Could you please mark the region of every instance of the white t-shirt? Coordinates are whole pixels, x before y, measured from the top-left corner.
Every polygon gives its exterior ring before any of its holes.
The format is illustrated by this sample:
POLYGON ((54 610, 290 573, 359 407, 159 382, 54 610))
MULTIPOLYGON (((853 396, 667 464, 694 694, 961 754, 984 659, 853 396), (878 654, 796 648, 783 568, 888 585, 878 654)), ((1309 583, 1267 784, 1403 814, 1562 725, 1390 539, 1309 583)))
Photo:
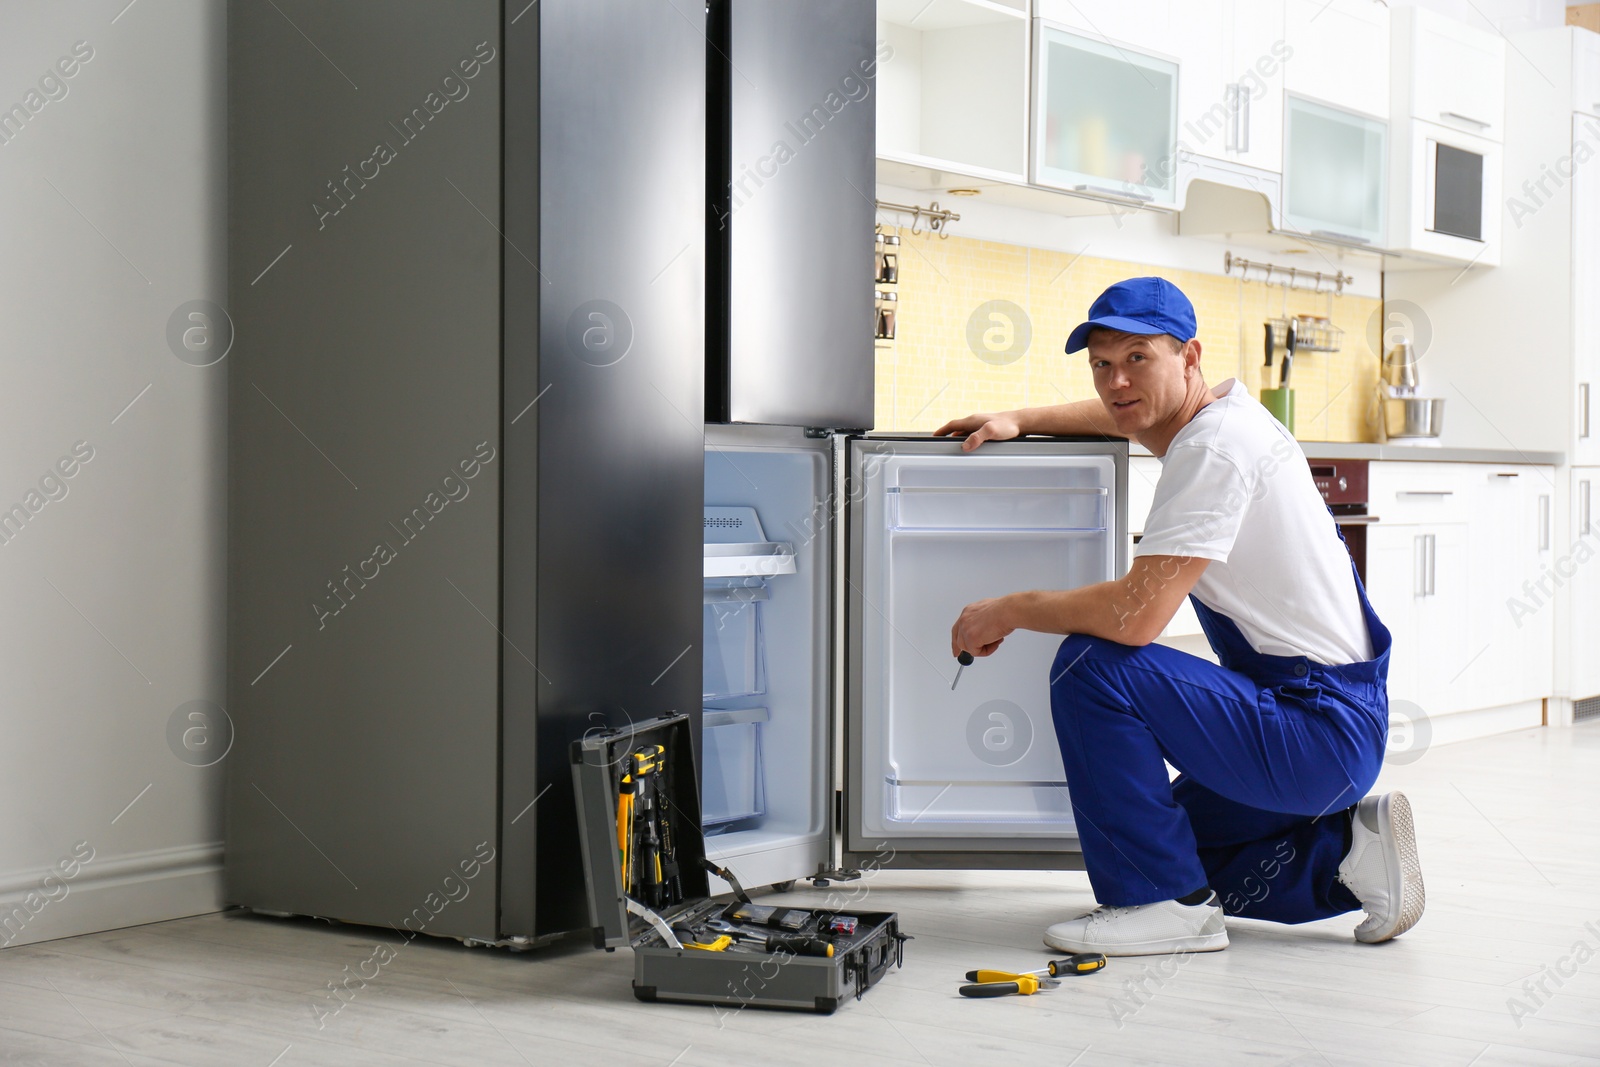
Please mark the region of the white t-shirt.
POLYGON ((1331 666, 1372 659, 1372 646, 1356 590, 1350 559, 1327 508, 1312 479, 1307 460, 1293 436, 1234 379, 1224 395, 1201 409, 1177 434, 1166 453, 1144 534, 1134 554, 1200 557, 1211 561, 1192 590, 1196 599, 1233 620, 1254 650, 1264 654, 1298 656, 1331 666))

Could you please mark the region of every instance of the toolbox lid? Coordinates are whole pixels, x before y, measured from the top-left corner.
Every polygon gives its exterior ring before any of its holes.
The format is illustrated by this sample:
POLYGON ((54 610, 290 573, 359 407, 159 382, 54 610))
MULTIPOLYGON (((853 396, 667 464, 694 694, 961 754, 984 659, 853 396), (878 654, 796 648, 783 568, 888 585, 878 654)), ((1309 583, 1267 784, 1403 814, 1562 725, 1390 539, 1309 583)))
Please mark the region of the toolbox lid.
POLYGON ((628 916, 623 888, 617 825, 618 791, 630 755, 644 746, 663 745, 667 762, 668 799, 684 900, 672 912, 709 897, 709 884, 703 864, 705 856, 690 716, 679 713, 588 735, 572 744, 571 755, 579 821, 582 858, 596 948, 626 945, 647 925, 644 920, 628 916))

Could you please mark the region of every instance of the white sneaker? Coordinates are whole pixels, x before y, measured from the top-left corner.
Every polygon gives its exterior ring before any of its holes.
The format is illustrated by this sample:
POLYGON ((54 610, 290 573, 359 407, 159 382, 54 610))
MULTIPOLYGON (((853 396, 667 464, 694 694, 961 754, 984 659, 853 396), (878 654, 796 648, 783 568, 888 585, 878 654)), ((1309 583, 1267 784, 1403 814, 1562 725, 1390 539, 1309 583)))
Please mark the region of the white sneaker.
POLYGON ((1425 904, 1425 891, 1415 839, 1412 811, 1407 797, 1399 791, 1367 797, 1358 803, 1352 819, 1352 846, 1339 867, 1338 879, 1356 896, 1368 917, 1355 929, 1354 938, 1363 943, 1381 943, 1410 929, 1421 917, 1425 904))
POLYGON ((1137 906, 1100 907, 1080 917, 1053 925, 1045 932, 1044 943, 1051 948, 1067 953, 1096 952, 1109 956, 1126 956, 1162 954, 1178 951, 1214 951, 1226 948, 1229 944, 1224 921, 1224 913, 1214 892, 1208 901, 1195 905, 1185 905, 1173 900, 1137 906))

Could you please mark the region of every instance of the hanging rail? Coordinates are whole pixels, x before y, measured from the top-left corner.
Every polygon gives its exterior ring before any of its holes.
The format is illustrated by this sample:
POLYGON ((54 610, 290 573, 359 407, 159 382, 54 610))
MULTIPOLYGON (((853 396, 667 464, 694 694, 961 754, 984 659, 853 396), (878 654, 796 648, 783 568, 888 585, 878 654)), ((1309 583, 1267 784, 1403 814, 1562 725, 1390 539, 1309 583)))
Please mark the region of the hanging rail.
POLYGON ((917 225, 925 217, 928 221, 927 230, 938 234, 942 238, 948 238, 948 233, 944 232, 946 225, 961 218, 959 214, 939 207, 936 201, 927 207, 915 205, 904 205, 879 200, 875 202, 877 210, 913 215, 911 234, 920 235, 917 225))
POLYGON ((1235 256, 1229 250, 1224 257, 1224 274, 1231 274, 1236 266, 1244 277, 1250 269, 1258 269, 1264 272, 1264 283, 1271 285, 1274 272, 1287 279, 1277 283, 1291 289, 1296 288, 1296 282, 1302 279, 1311 281, 1311 291, 1320 291, 1323 281, 1330 283, 1335 293, 1342 295, 1343 288, 1354 281, 1354 277, 1346 274, 1341 270, 1331 275, 1320 271, 1310 271, 1295 267, 1284 267, 1269 263, 1249 260, 1235 256))

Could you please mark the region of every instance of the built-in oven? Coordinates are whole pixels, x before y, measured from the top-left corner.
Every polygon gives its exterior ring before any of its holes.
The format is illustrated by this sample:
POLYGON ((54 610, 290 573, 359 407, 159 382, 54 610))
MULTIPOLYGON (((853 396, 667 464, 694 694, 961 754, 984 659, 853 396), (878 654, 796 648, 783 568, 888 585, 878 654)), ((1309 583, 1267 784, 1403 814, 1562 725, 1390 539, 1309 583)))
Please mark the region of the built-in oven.
POLYGON ((1501 219, 1501 145, 1470 129, 1478 120, 1446 113, 1437 122, 1411 119, 1409 143, 1411 156, 1408 224, 1409 229, 1402 246, 1419 252, 1489 263, 1497 262, 1501 219))
POLYGON ((1378 517, 1369 513, 1367 460, 1315 460, 1309 463, 1314 482, 1333 515, 1362 582, 1366 582, 1367 527, 1378 521, 1378 517))

